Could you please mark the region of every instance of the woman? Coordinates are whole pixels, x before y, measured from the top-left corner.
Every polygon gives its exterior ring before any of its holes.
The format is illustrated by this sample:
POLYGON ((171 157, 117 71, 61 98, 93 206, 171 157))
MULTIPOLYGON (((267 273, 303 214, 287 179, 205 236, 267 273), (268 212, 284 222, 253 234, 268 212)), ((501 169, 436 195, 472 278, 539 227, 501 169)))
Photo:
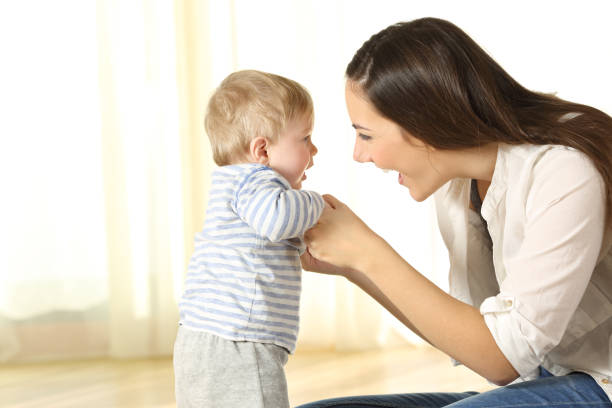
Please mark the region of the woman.
POLYGON ((409 189, 414 200, 422 201, 434 193, 441 232, 450 254, 450 296, 431 283, 362 222, 349 208, 330 195, 326 198, 332 209, 326 209, 318 224, 305 234, 309 250, 301 259, 306 270, 342 275, 363 288, 423 339, 500 387, 486 393, 412 394, 342 398, 309 404, 302 407, 454 407, 575 406, 612 407, 612 257, 610 250, 612 199, 612 118, 596 109, 527 90, 515 81, 465 33, 447 21, 429 18, 393 25, 370 38, 357 52, 347 68, 346 99, 348 112, 357 134, 353 159, 399 172, 398 182, 409 189))

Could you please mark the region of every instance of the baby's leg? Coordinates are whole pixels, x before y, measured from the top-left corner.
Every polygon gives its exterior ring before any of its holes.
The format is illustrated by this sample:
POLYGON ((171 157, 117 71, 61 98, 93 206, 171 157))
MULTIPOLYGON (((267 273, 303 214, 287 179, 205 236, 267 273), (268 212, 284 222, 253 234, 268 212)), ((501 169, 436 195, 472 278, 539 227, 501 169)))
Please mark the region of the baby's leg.
POLYGON ((259 374, 259 380, 263 395, 263 407, 276 407, 289 408, 288 392, 285 374, 284 367, 288 359, 288 354, 287 350, 279 346, 273 344, 255 343, 246 343, 254 348, 259 374))
POLYGON ((287 360, 287 350, 274 345, 227 340, 205 332, 194 331, 181 327, 177 336, 174 352, 175 384, 175 392, 178 408, 205 407, 255 407, 289 407, 284 367, 287 360))

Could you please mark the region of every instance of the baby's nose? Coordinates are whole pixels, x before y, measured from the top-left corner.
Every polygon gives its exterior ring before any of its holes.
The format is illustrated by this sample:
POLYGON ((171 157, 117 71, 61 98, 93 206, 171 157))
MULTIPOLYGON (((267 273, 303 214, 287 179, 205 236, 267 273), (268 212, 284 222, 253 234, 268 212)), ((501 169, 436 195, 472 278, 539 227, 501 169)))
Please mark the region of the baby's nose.
POLYGON ((315 156, 318 152, 318 148, 313 144, 312 145, 311 152, 311 156, 315 156))

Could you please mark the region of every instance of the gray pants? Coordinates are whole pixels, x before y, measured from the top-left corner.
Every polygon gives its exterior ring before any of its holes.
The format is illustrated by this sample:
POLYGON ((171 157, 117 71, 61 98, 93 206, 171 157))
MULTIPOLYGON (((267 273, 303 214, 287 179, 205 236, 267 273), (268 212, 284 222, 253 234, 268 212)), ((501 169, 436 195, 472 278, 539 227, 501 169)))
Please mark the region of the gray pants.
POLYGON ((208 408, 219 407, 230 408, 234 407, 265 408, 288 408, 289 404, 284 367, 288 358, 288 352, 284 348, 271 344, 227 340, 209 333, 191 330, 180 326, 174 347, 175 394, 178 408, 204 407, 208 408))

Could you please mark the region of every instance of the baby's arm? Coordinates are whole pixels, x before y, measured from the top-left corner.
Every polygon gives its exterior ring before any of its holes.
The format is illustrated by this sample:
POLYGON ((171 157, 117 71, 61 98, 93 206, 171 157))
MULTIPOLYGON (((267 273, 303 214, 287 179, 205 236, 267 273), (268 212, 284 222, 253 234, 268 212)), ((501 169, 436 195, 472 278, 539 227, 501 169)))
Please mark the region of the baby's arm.
POLYGON ((243 182, 237 192, 234 204, 237 214, 261 236, 265 237, 274 242, 301 236, 318 221, 325 205, 323 198, 317 192, 291 189, 287 182, 270 169, 262 169, 251 174, 243 182))

